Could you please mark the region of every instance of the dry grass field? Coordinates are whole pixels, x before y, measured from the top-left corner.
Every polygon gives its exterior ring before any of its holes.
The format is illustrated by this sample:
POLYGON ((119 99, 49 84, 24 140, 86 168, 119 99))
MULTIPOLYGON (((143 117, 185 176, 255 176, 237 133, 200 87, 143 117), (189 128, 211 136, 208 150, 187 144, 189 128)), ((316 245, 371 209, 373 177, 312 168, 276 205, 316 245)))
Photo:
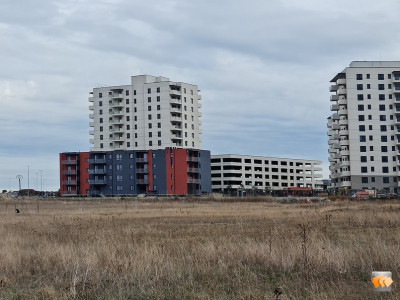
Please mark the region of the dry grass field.
POLYGON ((168 200, 106 200, 98 199, 41 201, 39 207, 34 199, 0 201, 0 299, 381 299, 399 299, 400 295, 398 291, 400 270, 400 202, 331 202, 324 204, 281 204, 277 202, 218 202, 201 199, 176 201, 168 200), (394 281, 391 292, 384 295, 374 292, 369 281, 371 271, 392 271, 394 281), (15 214, 14 207, 21 209, 21 214, 15 214))

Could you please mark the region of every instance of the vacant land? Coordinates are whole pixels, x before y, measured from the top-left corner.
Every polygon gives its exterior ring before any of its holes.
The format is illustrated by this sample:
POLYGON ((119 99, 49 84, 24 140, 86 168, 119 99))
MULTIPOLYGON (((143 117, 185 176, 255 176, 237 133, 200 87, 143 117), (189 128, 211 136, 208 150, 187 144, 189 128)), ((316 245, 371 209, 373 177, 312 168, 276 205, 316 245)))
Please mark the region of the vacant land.
POLYGON ((154 200, 77 200, 41 201, 26 199, 0 202, 0 299, 7 299, 305 299, 376 299, 383 296, 387 299, 399 298, 398 289, 400 270, 400 202, 331 202, 324 204, 281 204, 277 202, 216 202, 205 200, 188 201, 154 200), (391 294, 379 295, 373 291, 370 281, 370 271, 392 271, 394 281, 391 294), (15 214, 14 208, 20 209, 21 214, 15 214))

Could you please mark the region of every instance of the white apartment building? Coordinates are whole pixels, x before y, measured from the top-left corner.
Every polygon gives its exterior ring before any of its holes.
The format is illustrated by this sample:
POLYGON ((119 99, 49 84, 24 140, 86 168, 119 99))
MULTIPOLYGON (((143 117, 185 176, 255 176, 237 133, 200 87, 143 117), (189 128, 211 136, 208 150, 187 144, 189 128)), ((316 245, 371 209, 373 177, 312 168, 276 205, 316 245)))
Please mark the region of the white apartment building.
POLYGON ((333 187, 357 190, 368 188, 398 193, 398 179, 400 175, 399 163, 400 153, 400 61, 373 61, 365 62, 355 61, 332 79, 330 89, 332 93, 330 99, 332 103, 331 109, 333 113, 328 119, 330 177, 333 187))
POLYGON ((234 189, 242 188, 247 189, 255 188, 261 190, 269 189, 280 190, 289 187, 311 187, 314 189, 322 189, 322 161, 270 157, 241 155, 223 154, 221 155, 211 155, 211 170, 212 190, 216 192, 224 190, 229 186, 234 189))
POLYGON ((164 149, 168 147, 201 149, 200 144, 201 107, 199 91, 196 85, 179 82, 172 82, 168 78, 145 75, 131 76, 131 85, 113 86, 94 88, 89 99, 91 112, 89 116, 91 120, 89 124, 91 128, 90 133, 93 137, 89 140, 93 146, 90 151, 134 150, 164 149))

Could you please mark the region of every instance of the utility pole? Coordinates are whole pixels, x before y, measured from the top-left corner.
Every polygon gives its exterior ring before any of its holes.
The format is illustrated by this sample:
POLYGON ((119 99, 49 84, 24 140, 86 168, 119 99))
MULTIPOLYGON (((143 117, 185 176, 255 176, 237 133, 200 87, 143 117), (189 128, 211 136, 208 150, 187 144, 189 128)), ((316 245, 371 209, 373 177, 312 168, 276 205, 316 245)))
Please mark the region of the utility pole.
POLYGON ((19 191, 21 191, 21 179, 24 177, 21 175, 17 175, 16 178, 18 179, 19 183, 19 191))
POLYGON ((40 170, 41 184, 41 192, 43 192, 43 182, 42 171, 44 170, 40 170))
POLYGON ((27 166, 28 170, 28 198, 30 196, 29 185, 29 170, 30 166, 27 166))

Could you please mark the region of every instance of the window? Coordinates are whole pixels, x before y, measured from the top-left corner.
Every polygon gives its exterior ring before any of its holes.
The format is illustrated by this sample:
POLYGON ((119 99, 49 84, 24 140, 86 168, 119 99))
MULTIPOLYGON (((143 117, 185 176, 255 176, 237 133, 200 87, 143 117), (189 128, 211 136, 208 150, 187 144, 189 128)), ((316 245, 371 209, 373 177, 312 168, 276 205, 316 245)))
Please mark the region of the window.
POLYGON ((388 152, 387 146, 381 146, 381 152, 388 152))
POLYGON ((381 142, 387 142, 387 136, 381 136, 381 142))
POLYGON ((367 97, 367 99, 371 99, 371 94, 368 94, 367 97))
POLYGON ((123 176, 121 175, 117 175, 116 177, 116 181, 122 181, 123 180, 123 176))
POLYGON ((363 94, 358 94, 357 97, 359 101, 365 100, 364 99, 363 94))
POLYGON ((126 107, 126 113, 129 113, 130 109, 129 111, 129 107, 126 107))
POLYGON ((99 101, 99 105, 101 108, 102 105, 102 101, 99 101))
POLYGON ((389 183, 389 177, 383 177, 383 183, 389 183))
POLYGON ((360 135, 359 139, 360 137, 360 142, 366 142, 366 136, 364 135, 360 135))
POLYGON ((380 115, 380 121, 386 121, 386 115, 380 115))
POLYGON ((366 146, 360 146, 360 152, 366 152, 366 146))
POLYGON ((149 146, 152 146, 152 141, 149 141, 149 146))
POLYGON ((134 104, 136 104, 136 99, 134 99, 134 104))
POLYGON ((369 130, 373 130, 373 126, 371 125, 369 125, 369 130))
POLYGON ((356 76, 357 80, 362 80, 363 78, 362 74, 357 74, 356 76))
POLYGON ((103 140, 103 135, 100 135, 100 140, 103 140))
POLYGON ((137 116, 134 116, 134 121, 137 121, 137 116))
POLYGON ((372 120, 372 115, 368 115, 368 120, 372 120))
POLYGON ((382 162, 387 163, 388 161, 388 156, 382 156, 382 162))
POLYGON ((134 90, 134 95, 136 95, 136 90, 134 90))
POLYGON ((161 128, 161 123, 158 123, 157 126, 159 128, 161 128))
POLYGON ((370 74, 366 74, 366 78, 369 79, 370 79, 370 74))
POLYGON ((152 129, 152 123, 148 123, 148 128, 151 129, 152 129))
POLYGON ((359 131, 365 131, 365 125, 359 125, 359 131))
POLYGON ((392 89, 392 84, 388 84, 388 89, 392 89))
POLYGON ((161 140, 158 140, 158 146, 161 146, 161 140))
POLYGON ((368 183, 368 177, 362 177, 362 183, 368 183))
POLYGON ((374 151, 374 150, 373 146, 370 146, 370 151, 374 151))
POLYGON ((357 90, 363 90, 363 84, 357 84, 357 90))
POLYGON ((161 137, 161 131, 158 131, 158 137, 161 137))
POLYGON ((100 126, 100 132, 104 131, 103 130, 103 126, 100 126))
POLYGON ((103 123, 103 118, 101 118, 99 119, 100 123, 103 123))
POLYGON ((137 112, 137 108, 135 106, 134 108, 134 112, 136 113, 137 112))
POLYGON ((151 101, 151 97, 148 97, 148 103, 152 102, 151 101))
POLYGON ((148 106, 148 111, 151 111, 151 106, 148 106))
POLYGON ((370 84, 367 84, 367 89, 370 89, 370 84))
POLYGON ((362 167, 361 168, 361 173, 367 173, 368 172, 368 168, 364 166, 362 167))
POLYGON ((151 88, 147 88, 149 89, 147 91, 149 95, 151 92, 151 88))
POLYGON ((373 141, 373 136, 371 134, 369 137, 369 141, 373 141))
POLYGON ((384 74, 378 74, 378 80, 384 80, 384 74))
POLYGON ((99 98, 102 98, 102 93, 99 93, 99 98))
POLYGON ((386 132, 387 130, 387 126, 385 125, 381 125, 380 128, 381 133, 382 132, 386 132))
POLYGON ((161 114, 157 114, 157 119, 161 119, 161 114))
POLYGON ((157 96, 157 102, 160 102, 160 96, 157 96))
POLYGON ((152 139, 152 132, 150 132, 148 134, 150 139, 151 137, 152 139))
POLYGON ((388 74, 388 79, 391 79, 391 74, 388 74))
POLYGON ((385 111, 385 105, 379 105, 379 111, 385 111))
POLYGON ((373 167, 371 167, 371 172, 374 172, 375 170, 375 168, 373 167))
POLYGON ((364 105, 358 105, 358 111, 364 111, 364 105))
POLYGON ((374 156, 370 156, 370 161, 374 161, 374 156))
POLYGON ((384 89, 384 84, 378 84, 378 90, 384 90, 385 88, 384 89))
POLYGON ((364 115, 359 115, 358 118, 359 121, 365 121, 364 115))
POLYGON ((370 111, 371 109, 371 105, 369 103, 368 108, 370 111))
POLYGON ((161 106, 159 105, 157 105, 157 109, 158 111, 161 110, 161 106))
POLYGON ((157 87, 157 93, 160 93, 160 87, 157 87))
POLYGON ((148 120, 151 120, 152 118, 151 114, 148 114, 148 120))
POLYGON ((382 100, 380 101, 385 100, 385 94, 379 94, 379 100, 382 100))
POLYGON ((130 116, 126 116, 126 121, 130 121, 130 116))
MULTIPOLYGON (((129 90, 126 90, 125 92, 126 96, 129 96, 129 90)), ((127 98, 127 100, 128 100, 128 99, 127 98)))
POLYGON ((388 167, 384 166, 386 167, 382 167, 382 173, 389 173, 389 171, 388 167))
POLYGON ((116 167, 117 170, 120 171, 122 170, 122 164, 117 164, 116 167))
POLYGON ((367 156, 361 156, 360 159, 361 162, 367 162, 367 156))

